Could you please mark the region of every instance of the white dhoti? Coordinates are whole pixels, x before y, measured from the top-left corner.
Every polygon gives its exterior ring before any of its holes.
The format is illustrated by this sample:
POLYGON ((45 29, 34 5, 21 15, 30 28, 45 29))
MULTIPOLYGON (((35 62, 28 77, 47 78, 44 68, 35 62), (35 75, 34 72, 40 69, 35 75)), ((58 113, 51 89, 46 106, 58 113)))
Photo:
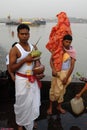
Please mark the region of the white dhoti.
POLYGON ((32 130, 33 125, 33 121, 37 118, 38 118, 39 114, 40 100, 40 90, 39 88, 36 79, 34 83, 30 83, 27 78, 24 78, 16 75, 15 85, 16 93, 16 101, 14 105, 14 109, 16 117, 16 123, 20 126, 25 126, 27 130, 32 130))

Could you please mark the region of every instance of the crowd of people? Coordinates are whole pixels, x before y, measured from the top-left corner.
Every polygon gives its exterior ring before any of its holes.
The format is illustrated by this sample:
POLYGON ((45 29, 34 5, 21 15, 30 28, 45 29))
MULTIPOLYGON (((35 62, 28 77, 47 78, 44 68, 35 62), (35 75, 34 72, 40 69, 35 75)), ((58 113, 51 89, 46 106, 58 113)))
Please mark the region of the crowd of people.
MULTIPOLYGON (((32 130, 34 126, 36 120, 40 114, 40 104, 41 106, 40 97, 40 89, 38 81, 37 77, 35 76, 33 72, 34 62, 35 61, 34 57, 32 57, 31 53, 34 48, 33 44, 29 43, 30 33, 30 29, 28 25, 24 24, 20 24, 17 28, 17 34, 19 41, 14 44, 13 45, 9 53, 6 58, 6 63, 8 71, 15 85, 15 98, 14 109, 16 121, 18 128, 18 130, 23 130, 23 126, 27 130, 32 130)), ((52 104, 55 100, 58 104, 57 109, 60 113, 66 113, 66 111, 62 108, 62 104, 64 100, 64 95, 66 92, 66 88, 71 82, 71 75, 74 69, 75 64, 76 60, 76 52, 72 45, 71 45, 73 38, 69 20, 65 12, 61 12, 61 13, 57 15, 58 21, 57 26, 53 27, 49 37, 49 41, 46 45, 46 48, 50 51, 51 55, 51 57, 49 60, 50 66, 52 70, 52 79, 49 94, 50 105, 47 111, 47 114, 52 114, 52 104)), ((76 94, 76 98, 79 98, 87 88, 87 83, 80 93, 76 94)))

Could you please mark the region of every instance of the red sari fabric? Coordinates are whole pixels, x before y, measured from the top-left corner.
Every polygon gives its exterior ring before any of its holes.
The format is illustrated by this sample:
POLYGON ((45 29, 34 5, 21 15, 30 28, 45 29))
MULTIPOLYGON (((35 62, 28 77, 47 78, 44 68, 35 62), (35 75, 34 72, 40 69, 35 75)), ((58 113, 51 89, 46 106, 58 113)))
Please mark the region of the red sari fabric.
POLYGON ((57 22, 56 26, 53 27, 50 34, 48 44, 47 42, 46 47, 52 54, 52 55, 54 66, 56 70, 56 71, 60 71, 62 66, 63 51, 63 47, 62 43, 63 37, 67 34, 73 35, 72 34, 70 26, 70 23, 68 18, 65 12, 62 12, 57 15, 58 20, 58 24, 57 22))

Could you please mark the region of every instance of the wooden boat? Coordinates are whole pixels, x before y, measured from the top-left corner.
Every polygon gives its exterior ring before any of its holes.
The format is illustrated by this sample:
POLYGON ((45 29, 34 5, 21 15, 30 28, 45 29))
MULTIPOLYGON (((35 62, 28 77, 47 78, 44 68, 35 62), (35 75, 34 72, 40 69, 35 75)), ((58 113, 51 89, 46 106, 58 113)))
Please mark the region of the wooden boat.
POLYGON ((40 24, 38 22, 34 21, 33 22, 23 21, 24 22, 20 22, 26 24, 30 26, 39 26, 40 24))
POLYGON ((46 24, 46 21, 42 19, 37 19, 39 20, 35 20, 31 23, 35 24, 44 25, 46 24))
POLYGON ((33 24, 32 23, 28 21, 22 21, 21 23, 29 25, 33 24))
POLYGON ((6 25, 19 25, 20 23, 21 22, 9 21, 11 22, 6 22, 6 25))
POLYGON ((30 26, 34 26, 45 25, 46 23, 46 21, 44 20, 35 20, 31 22, 27 21, 18 22, 16 21, 10 21, 6 22, 6 25, 18 25, 22 23, 26 24, 30 26))

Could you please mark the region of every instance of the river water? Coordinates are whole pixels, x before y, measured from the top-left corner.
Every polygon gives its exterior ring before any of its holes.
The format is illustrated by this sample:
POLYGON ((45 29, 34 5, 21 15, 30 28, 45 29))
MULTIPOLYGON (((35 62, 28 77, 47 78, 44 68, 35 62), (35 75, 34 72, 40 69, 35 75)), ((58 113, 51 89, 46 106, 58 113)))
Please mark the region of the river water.
MULTIPOLYGON (((74 71, 73 74, 73 76, 77 74, 75 73, 78 72, 85 76, 87 76, 87 70, 86 72, 87 65, 86 60, 87 62, 87 56, 86 58, 87 54, 87 24, 81 24, 73 23, 75 24, 71 24, 71 27, 73 35, 73 40, 72 44, 76 50, 77 54, 77 58, 74 71)), ((45 25, 30 27, 30 37, 29 42, 35 44, 40 37, 41 37, 41 38, 37 46, 38 46, 38 47, 42 53, 41 60, 43 65, 44 64, 45 66, 45 73, 46 77, 51 77, 51 69, 49 63, 50 56, 50 52, 46 49, 46 46, 45 48, 47 42, 48 42, 50 32, 52 28, 56 23, 48 23, 45 25)), ((7 53, 8 53, 10 49, 12 44, 17 41, 18 41, 17 34, 17 30, 16 32, 17 26, 11 26, 3 24, 0 24, 0 70, 3 70, 3 72, 6 68, 5 61, 5 57, 7 53), (12 31, 14 32, 14 36, 12 36, 12 31)))

